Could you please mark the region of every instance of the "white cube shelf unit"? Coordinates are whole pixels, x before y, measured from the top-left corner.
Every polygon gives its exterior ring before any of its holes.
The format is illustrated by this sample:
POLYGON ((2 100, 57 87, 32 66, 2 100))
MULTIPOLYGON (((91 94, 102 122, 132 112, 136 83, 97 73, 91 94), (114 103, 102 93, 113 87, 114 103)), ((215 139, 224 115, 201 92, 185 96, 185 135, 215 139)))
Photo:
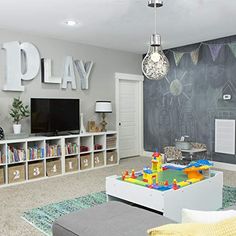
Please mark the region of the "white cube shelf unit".
POLYGON ((9 140, 0 140, 0 187, 36 180, 50 178, 50 177, 72 173, 78 173, 80 172, 119 164, 118 146, 116 141, 117 133, 116 131, 109 131, 105 132, 87 133, 76 135, 70 135, 46 137, 31 137, 23 139, 9 140))

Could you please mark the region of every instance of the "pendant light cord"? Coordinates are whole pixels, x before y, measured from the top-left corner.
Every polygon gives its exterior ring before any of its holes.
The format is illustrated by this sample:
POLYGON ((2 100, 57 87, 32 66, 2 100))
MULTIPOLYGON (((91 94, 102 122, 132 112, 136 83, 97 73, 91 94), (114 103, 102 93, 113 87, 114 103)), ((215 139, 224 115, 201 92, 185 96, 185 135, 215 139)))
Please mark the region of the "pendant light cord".
POLYGON ((156 35, 157 33, 157 13, 156 0, 154 2, 155 19, 155 31, 154 31, 156 35))

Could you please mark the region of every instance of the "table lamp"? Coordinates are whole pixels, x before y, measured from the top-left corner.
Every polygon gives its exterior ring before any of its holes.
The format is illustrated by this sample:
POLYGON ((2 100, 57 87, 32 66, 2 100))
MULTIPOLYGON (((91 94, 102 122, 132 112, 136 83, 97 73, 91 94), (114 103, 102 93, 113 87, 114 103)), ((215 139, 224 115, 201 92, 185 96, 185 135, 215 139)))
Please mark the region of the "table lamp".
POLYGON ((102 113, 102 123, 101 121, 102 130, 100 131, 105 132, 106 132, 106 128, 107 122, 105 120, 105 114, 108 113, 112 113, 112 108, 111 101, 96 101, 95 112, 98 113, 102 113))

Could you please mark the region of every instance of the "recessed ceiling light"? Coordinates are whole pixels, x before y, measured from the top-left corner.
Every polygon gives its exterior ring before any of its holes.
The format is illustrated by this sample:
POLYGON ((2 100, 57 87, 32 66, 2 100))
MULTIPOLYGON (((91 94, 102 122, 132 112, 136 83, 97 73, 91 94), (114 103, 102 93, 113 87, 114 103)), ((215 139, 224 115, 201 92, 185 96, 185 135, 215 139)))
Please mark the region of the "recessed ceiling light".
POLYGON ((72 20, 67 20, 65 23, 66 25, 71 26, 75 26, 77 24, 76 21, 72 20))

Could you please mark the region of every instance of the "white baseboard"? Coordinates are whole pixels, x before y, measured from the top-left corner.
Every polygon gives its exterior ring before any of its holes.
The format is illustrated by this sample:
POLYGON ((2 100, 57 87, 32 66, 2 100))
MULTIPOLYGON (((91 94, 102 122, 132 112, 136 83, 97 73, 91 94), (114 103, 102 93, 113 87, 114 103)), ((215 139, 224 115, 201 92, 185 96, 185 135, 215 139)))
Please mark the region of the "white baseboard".
POLYGON ((148 157, 152 157, 153 152, 145 151, 143 151, 143 156, 148 157))
POLYGON ((226 170, 235 171, 236 171, 236 164, 232 164, 220 162, 212 161, 214 165, 214 167, 226 170))

